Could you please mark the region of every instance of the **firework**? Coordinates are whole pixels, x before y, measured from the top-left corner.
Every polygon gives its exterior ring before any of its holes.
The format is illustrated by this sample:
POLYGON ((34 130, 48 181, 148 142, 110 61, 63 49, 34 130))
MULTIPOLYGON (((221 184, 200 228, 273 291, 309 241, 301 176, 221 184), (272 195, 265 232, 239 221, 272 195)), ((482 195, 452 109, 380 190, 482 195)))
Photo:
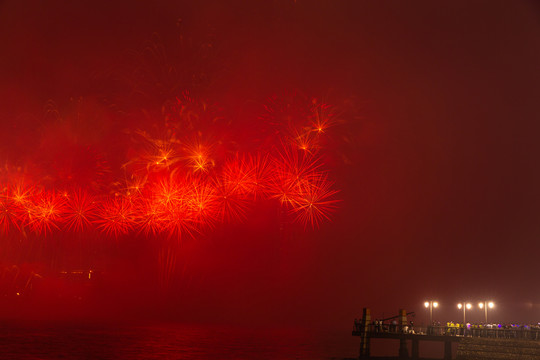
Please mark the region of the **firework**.
POLYGON ((312 114, 311 119, 311 130, 319 135, 325 133, 327 129, 335 124, 335 113, 333 108, 328 104, 324 103, 320 104, 315 101, 311 109, 312 114))
POLYGON ((94 222, 101 231, 107 235, 117 237, 120 235, 129 233, 135 223, 136 217, 133 204, 129 199, 118 196, 112 199, 108 199, 104 202, 100 204, 98 211, 98 217, 94 222))
POLYGON ((309 225, 315 228, 319 225, 322 220, 329 220, 329 214, 335 210, 337 206, 338 200, 333 199, 333 195, 337 194, 337 190, 331 190, 332 183, 328 181, 326 175, 321 175, 317 177, 312 177, 308 180, 299 182, 298 187, 298 191, 293 198, 292 205, 292 211, 296 216, 297 220, 303 223, 305 228, 309 225))
POLYGON ((94 219, 97 217, 97 208, 95 199, 82 189, 79 189, 71 194, 66 192, 62 196, 66 199, 65 214, 64 220, 67 230, 77 231, 80 232, 90 228, 94 219))
POLYGON ((321 166, 319 159, 306 152, 297 150, 289 147, 285 147, 274 160, 274 173, 272 191, 273 197, 279 199, 281 204, 292 204, 295 198, 301 194, 302 190, 301 185, 305 182, 309 182, 321 175, 318 171, 321 166))
POLYGON ((144 234, 149 235, 155 236, 163 231, 164 227, 164 223, 166 220, 165 215, 164 208, 162 204, 151 197, 142 197, 138 203, 137 210, 138 215, 137 220, 137 226, 144 234))
POLYGON ((17 213, 17 207, 13 203, 11 199, 5 194, 0 194, 0 229, 4 234, 8 233, 11 228, 15 226, 15 229, 20 230, 18 222, 17 213))
POLYGON ((191 179, 187 193, 186 200, 187 206, 192 215, 192 217, 196 223, 200 225, 200 227, 211 226, 218 220, 217 213, 217 196, 215 188, 209 183, 196 179, 191 179))
MULTIPOLYGON (((283 215, 279 221, 296 222, 306 229, 319 227, 324 221, 328 221, 338 205, 337 194, 323 160, 323 140, 336 121, 332 107, 315 101, 293 100, 281 102, 275 98, 266 108, 265 126, 282 126, 273 130, 262 129, 266 136, 257 135, 252 138, 234 138, 234 130, 229 130, 206 102, 195 100, 186 93, 163 106, 164 125, 154 124, 151 129, 126 130, 132 140, 124 158, 115 153, 119 166, 114 178, 106 182, 104 172, 109 159, 89 147, 86 164, 92 164, 91 171, 99 171, 98 177, 87 175, 89 181, 85 183, 85 171, 73 172, 69 165, 81 154, 70 154, 59 169, 63 173, 55 177, 51 169, 32 172, 30 167, 12 174, 8 170, 0 172, 0 230, 3 234, 24 233, 31 229, 29 238, 38 241, 43 237, 62 232, 100 234, 106 239, 121 239, 135 235, 147 238, 158 248, 163 283, 168 284, 176 265, 177 254, 185 239, 196 239, 224 224, 242 222, 263 206, 275 206, 283 215), (43 180, 32 182, 27 179, 37 178, 37 174, 47 174, 43 180), (71 190, 57 191, 60 186, 71 190), (209 132, 223 137, 208 136, 209 132), (262 139, 257 147, 252 145, 262 139), (73 174, 81 175, 72 179, 73 174)), ((53 136, 50 144, 55 144, 53 136)), ((73 145, 73 149, 83 149, 73 145)))
POLYGON ((195 141, 184 146, 185 156, 187 163, 188 167, 192 168, 193 172, 201 172, 205 173, 212 169, 215 165, 215 162, 212 160, 211 155, 212 147, 204 144, 200 141, 195 141))
POLYGON ((39 234, 43 233, 44 234, 50 233, 54 229, 59 229, 59 224, 64 220, 63 213, 65 205, 65 201, 63 197, 51 191, 35 195, 33 201, 27 202, 26 207, 29 219, 28 224, 33 231, 39 234))

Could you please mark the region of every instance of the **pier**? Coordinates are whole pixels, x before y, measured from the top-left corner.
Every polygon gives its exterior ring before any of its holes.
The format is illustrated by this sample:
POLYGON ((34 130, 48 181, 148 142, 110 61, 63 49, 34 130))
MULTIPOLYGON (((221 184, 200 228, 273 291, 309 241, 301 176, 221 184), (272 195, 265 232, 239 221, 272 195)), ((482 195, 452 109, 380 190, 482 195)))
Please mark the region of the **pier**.
POLYGON ((502 359, 540 359, 540 328, 530 328, 522 327, 504 328, 474 325, 470 327, 465 324, 452 324, 445 326, 438 326, 432 325, 425 327, 414 326, 407 316, 415 314, 401 309, 396 316, 380 320, 372 320, 370 309, 364 308, 361 320, 355 320, 352 335, 360 337, 360 359, 370 359, 370 340, 375 338, 380 339, 399 339, 399 352, 397 358, 419 360, 420 341, 438 341, 444 343, 444 360, 457 359, 452 352, 452 343, 463 343, 462 349, 458 349, 459 358, 467 359, 467 352, 474 352, 477 359, 493 359, 493 351, 509 355, 505 357, 496 357, 502 359), (408 345, 409 341, 412 346, 410 356, 408 345), (497 349, 493 350, 495 344, 497 349))

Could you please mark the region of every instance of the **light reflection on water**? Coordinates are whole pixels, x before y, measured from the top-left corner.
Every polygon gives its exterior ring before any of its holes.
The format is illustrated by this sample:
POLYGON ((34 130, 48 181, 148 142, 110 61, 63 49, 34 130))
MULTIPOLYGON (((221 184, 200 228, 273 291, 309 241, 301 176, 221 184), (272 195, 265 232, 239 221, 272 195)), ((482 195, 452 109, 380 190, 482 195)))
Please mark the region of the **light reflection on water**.
POLYGON ((260 329, 224 326, 159 325, 145 326, 126 326, 100 325, 88 326, 43 324, 7 325, 0 323, 0 359, 7 359, 279 359, 352 359, 358 356, 358 342, 347 332, 316 331, 308 329, 288 329, 278 328, 260 329))

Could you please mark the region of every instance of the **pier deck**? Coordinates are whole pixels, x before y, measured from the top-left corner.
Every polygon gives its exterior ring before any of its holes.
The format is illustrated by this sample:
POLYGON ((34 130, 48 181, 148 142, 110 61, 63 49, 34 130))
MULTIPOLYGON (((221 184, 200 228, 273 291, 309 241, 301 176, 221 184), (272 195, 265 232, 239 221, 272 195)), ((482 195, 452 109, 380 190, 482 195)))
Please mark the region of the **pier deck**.
MULTIPOLYGON (((407 319, 408 313, 404 310, 400 310, 398 315, 387 319, 371 321, 370 309, 363 308, 363 317, 359 321, 355 320, 352 335, 359 336, 361 340, 360 349, 360 359, 366 359, 370 357, 370 340, 374 338, 381 339, 396 339, 400 341, 399 352, 399 358, 408 359, 419 359, 419 353, 420 341, 439 341, 444 343, 444 360, 450 360, 454 358, 452 352, 452 343, 459 343, 466 339, 465 346, 469 348, 476 347, 476 343, 482 340, 495 342, 500 346, 505 347, 508 353, 521 353, 520 347, 525 343, 534 345, 527 356, 519 359, 540 359, 540 353, 536 356, 536 348, 540 349, 540 327, 516 327, 506 328, 495 326, 468 326, 464 324, 451 324, 447 326, 414 327, 407 319), (408 342, 412 342, 412 351, 409 357, 408 342), (392 320, 391 324, 384 322, 392 320)), ((464 349, 461 353, 466 353, 468 349, 464 349)), ((474 350, 477 354, 479 350, 474 350)))

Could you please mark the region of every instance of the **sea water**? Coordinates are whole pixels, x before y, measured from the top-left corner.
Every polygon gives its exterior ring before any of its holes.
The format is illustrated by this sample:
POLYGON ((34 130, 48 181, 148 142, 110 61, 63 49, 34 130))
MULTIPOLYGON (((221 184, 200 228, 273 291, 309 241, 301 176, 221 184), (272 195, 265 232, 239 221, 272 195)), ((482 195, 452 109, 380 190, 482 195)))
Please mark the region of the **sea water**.
POLYGON ((358 357, 358 338, 352 337, 350 332, 303 328, 277 328, 205 325, 167 324, 137 325, 87 324, 46 322, 0 323, 0 359, 7 359, 241 359, 353 359, 358 357))

